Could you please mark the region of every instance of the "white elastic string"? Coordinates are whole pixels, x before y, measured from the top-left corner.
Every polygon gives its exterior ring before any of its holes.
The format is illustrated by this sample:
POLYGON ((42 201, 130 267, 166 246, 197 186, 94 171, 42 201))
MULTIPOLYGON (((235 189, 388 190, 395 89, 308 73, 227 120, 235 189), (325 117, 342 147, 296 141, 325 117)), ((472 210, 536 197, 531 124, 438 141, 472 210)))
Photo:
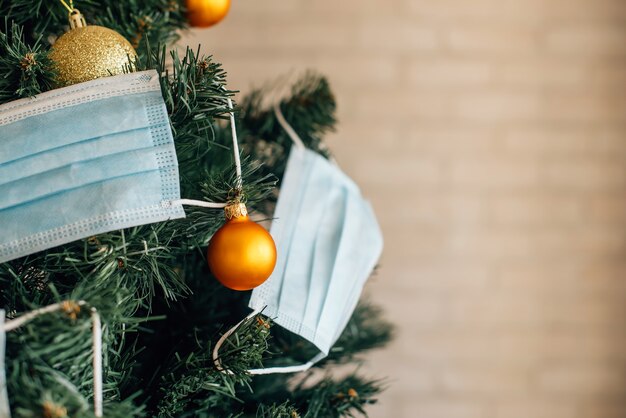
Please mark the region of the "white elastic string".
POLYGON ((236 171, 237 179, 237 188, 241 190, 242 186, 242 171, 239 150, 234 113, 232 100, 229 98, 227 98, 228 105, 230 110, 229 115, 230 120, 232 137, 233 145, 233 151, 236 171))
MULTIPOLYGON (((320 353, 308 362, 300 365, 277 367, 254 369, 250 369, 246 372, 253 375, 261 375, 279 373, 293 373, 305 371, 311 368, 313 365, 326 356, 324 353, 320 353)), ((222 365, 219 355, 219 351, 224 342, 238 329, 241 324, 250 319, 261 312, 263 308, 255 310, 227 331, 217 342, 212 353, 213 362, 217 370, 226 374, 233 374, 232 370, 225 369, 222 365)))
MULTIPOLYGON (((237 136, 236 125, 233 108, 233 104, 231 99, 227 97, 227 101, 229 109, 229 117, 230 121, 233 145, 233 153, 237 178, 236 181, 236 185, 237 189, 241 190, 243 186, 242 175, 242 170, 237 136)), ((208 208, 217 208, 215 209, 223 208, 228 204, 224 203, 220 203, 189 199, 175 199, 177 200, 166 201, 162 203, 166 206, 170 205, 172 206, 177 205, 194 206, 208 208)))
POLYGON ((233 334, 240 325, 262 311, 259 308, 251 313, 226 332, 217 342, 213 350, 212 355, 213 361, 216 368, 218 371, 228 374, 233 374, 233 372, 229 370, 223 368, 221 361, 219 357, 219 350, 228 337, 233 334))
MULTIPOLYGON (((20 327, 41 315, 58 311, 63 309, 63 303, 61 302, 31 311, 15 319, 5 322, 4 327, 5 332, 11 331, 20 327)), ((80 301, 76 303, 80 306, 83 306, 87 303, 84 301, 80 301)))
POLYGON ((275 102, 274 106, 274 112, 276 116, 279 123, 286 132, 295 145, 301 148, 306 148, 303 142, 299 136, 296 132, 286 120, 280 108, 280 104, 275 102))
POLYGON ((204 201, 188 199, 178 199, 176 200, 169 201, 169 204, 174 205, 178 205, 195 206, 207 208, 223 208, 228 204, 224 203, 221 203, 204 201))
MULTIPOLYGON (((102 362, 102 329, 100 317, 95 308, 91 308, 92 330, 92 336, 94 391, 94 415, 97 417, 103 417, 103 385, 102 362)), ((63 310, 65 305, 61 302, 31 311, 15 319, 5 322, 4 327, 5 332, 11 331, 20 327, 41 315, 63 310)), ((87 305, 87 301, 79 301, 75 303, 79 306, 83 306, 87 305)))
MULTIPOLYGON (((274 103, 274 111, 278 121, 281 126, 292 140, 297 147, 304 149, 306 147, 300 137, 286 120, 280 108, 279 103, 274 103)), ((333 156, 328 156, 329 161, 338 166, 337 162, 333 156)))
POLYGON ((92 330, 93 361, 94 409, 94 415, 97 417, 103 417, 103 384, 102 361, 102 331, 101 320, 96 308, 91 307, 91 317, 93 325, 92 330))

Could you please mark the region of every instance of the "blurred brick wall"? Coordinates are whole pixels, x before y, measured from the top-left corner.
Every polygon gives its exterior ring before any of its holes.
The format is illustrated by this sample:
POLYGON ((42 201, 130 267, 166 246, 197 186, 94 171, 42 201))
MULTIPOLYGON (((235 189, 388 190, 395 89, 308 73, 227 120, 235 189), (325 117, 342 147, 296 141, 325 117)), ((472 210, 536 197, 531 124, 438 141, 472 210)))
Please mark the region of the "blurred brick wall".
POLYGON ((249 0, 235 0, 230 16, 216 28, 187 34, 182 43, 201 44, 228 70, 232 88, 244 90, 292 70, 315 68, 328 75, 338 96, 340 129, 329 141, 342 167, 357 180, 377 211, 387 240, 380 274, 370 283, 368 292, 398 326, 398 338, 389 349, 373 354, 365 371, 390 377, 391 387, 372 410, 372 417, 444 418, 626 418, 626 0, 249 0))

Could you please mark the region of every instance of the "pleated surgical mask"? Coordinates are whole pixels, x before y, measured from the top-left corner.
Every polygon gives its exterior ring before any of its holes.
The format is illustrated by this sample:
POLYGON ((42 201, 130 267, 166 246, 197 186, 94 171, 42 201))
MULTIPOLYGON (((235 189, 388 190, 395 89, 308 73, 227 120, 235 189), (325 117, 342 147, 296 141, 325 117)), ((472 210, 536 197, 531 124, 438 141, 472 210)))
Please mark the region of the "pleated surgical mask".
POLYGON ((34 98, 22 99, 0 106, 0 249, 0 263, 76 240, 111 231, 185 216, 182 206, 167 203, 180 199, 178 165, 166 108, 162 97, 157 72, 153 70, 100 79, 44 93, 34 98))
MULTIPOLYGON (((345 328, 354 311, 365 283, 379 259, 383 245, 382 235, 370 204, 363 198, 357 185, 334 163, 305 147, 297 135, 284 119, 280 109, 276 108, 277 118, 294 141, 283 178, 270 232, 276 242, 278 255, 276 267, 268 280, 253 290, 248 306, 254 310, 250 316, 262 312, 276 323, 313 343, 320 350, 320 354, 304 365, 249 370, 253 374, 284 373, 305 370, 326 356, 345 328)), ((218 354, 219 346, 238 327, 238 323, 217 342, 213 355, 216 365, 221 370, 218 354)))
POLYGON ((298 147, 293 147, 288 161, 270 233, 277 243, 278 258, 276 268, 268 280, 253 291, 249 306, 253 309, 264 308, 264 314, 274 319, 276 323, 314 343, 323 353, 327 355, 353 311, 364 284, 375 265, 382 250, 382 238, 373 212, 368 202, 363 199, 358 188, 337 166, 315 152, 298 147))

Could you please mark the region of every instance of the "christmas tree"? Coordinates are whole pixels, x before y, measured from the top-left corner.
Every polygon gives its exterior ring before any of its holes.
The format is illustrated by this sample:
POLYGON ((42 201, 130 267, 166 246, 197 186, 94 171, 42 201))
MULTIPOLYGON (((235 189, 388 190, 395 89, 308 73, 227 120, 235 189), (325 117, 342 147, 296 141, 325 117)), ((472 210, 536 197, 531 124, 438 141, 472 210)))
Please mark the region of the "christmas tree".
MULTIPOLYGON (((346 376, 332 373, 340 364, 359 364, 359 354, 387 343, 392 331, 375 306, 361 302, 329 355, 304 373, 252 376, 248 369, 305 363, 317 353, 315 345, 270 323, 273 319, 260 314, 246 320, 224 341, 217 366, 211 351, 224 333, 248 314, 249 293, 229 290, 213 278, 207 264, 206 249, 210 238, 224 224, 224 212, 213 208, 186 208, 186 218, 112 231, 54 247, 0 264, 0 292, 7 322, 46 307, 54 307, 6 333, 6 384, 11 413, 15 417, 91 417, 100 413, 94 411, 94 357, 93 334, 95 317, 101 320, 103 417, 342 417, 363 414, 385 385, 381 380, 365 377, 352 366, 346 376)), ((180 176, 181 195, 194 200, 224 202, 233 198, 233 190, 240 190, 256 219, 271 219, 292 143, 266 98, 271 92, 263 88, 248 94, 235 105, 238 139, 242 149, 241 178, 234 172, 228 100, 237 93, 227 86, 226 71, 198 48, 181 50, 172 46, 181 30, 189 26, 185 3, 178 0, 83 0, 76 4, 89 23, 106 27, 124 36, 136 51, 136 57, 127 56, 126 73, 151 69, 157 72, 174 140, 180 176)), ((68 4, 58 0, 0 0, 0 13, 5 19, 0 37, 0 105, 44 93, 59 86, 59 65, 51 52, 51 44, 68 29, 68 4)), ((335 100, 325 77, 306 72, 279 101, 278 108, 309 149, 329 157, 322 137, 335 128, 335 100)))

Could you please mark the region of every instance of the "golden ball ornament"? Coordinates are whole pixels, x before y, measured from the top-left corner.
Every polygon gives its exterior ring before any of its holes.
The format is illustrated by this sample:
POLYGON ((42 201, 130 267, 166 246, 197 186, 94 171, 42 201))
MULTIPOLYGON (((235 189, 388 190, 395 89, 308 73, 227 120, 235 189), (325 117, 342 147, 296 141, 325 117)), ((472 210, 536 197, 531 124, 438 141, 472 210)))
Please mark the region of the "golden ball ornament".
POLYGON ((272 237, 266 229, 249 219, 245 205, 241 203, 234 203, 225 208, 227 222, 212 236, 207 251, 207 256, 209 268, 218 281, 230 289, 243 291, 252 289, 258 286, 268 279, 275 267, 277 256, 276 246, 272 237))
POLYGON ((196 27, 207 27, 212 26, 224 19, 230 8, 231 0, 186 0, 187 18, 191 26, 196 27))
POLYGON ((137 55, 133 47, 125 38, 115 31, 105 27, 93 25, 87 25, 82 15, 75 9, 70 15, 70 30, 58 38, 51 48, 50 57, 54 64, 57 74, 55 81, 59 87, 66 86, 112 75, 124 74, 124 70, 129 64, 129 59, 134 60, 137 55))

